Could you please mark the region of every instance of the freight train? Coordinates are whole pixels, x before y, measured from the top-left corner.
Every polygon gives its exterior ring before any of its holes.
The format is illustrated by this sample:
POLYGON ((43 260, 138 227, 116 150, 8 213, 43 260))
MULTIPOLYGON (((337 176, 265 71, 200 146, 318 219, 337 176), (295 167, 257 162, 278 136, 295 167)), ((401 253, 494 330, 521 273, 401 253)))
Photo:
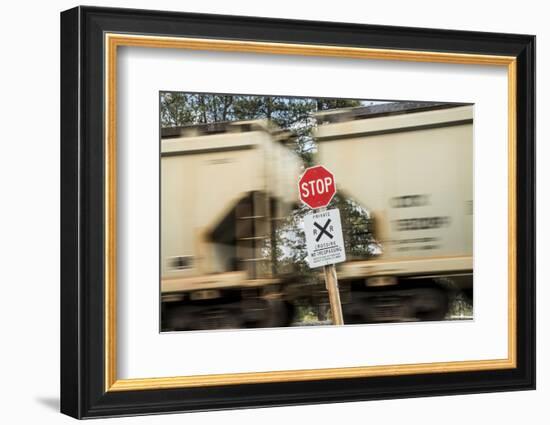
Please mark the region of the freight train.
POLYGON ((379 105, 371 107, 331 111, 317 114, 317 128, 318 162, 329 168, 336 177, 338 190, 367 209, 372 216, 374 237, 382 247, 381 255, 372 261, 353 257, 339 268, 340 285, 350 291, 351 296, 343 309, 349 323, 361 323, 382 320, 440 320, 446 316, 453 292, 460 291, 471 301, 473 294, 473 106, 460 104, 428 104, 411 102, 379 105))
MULTIPOLYGON (((472 182, 473 168, 472 135, 473 107, 469 105, 431 104, 399 102, 315 113, 317 124, 313 134, 316 148, 315 162, 324 165, 335 175, 338 195, 334 202, 346 202, 360 212, 368 231, 364 236, 370 248, 357 255, 347 253, 348 261, 337 266, 345 324, 419 320, 442 320, 448 312, 450 299, 457 290, 472 298, 473 189, 472 182)), ((288 221, 299 209, 297 182, 304 167, 303 160, 292 150, 292 136, 265 119, 163 128, 161 136, 161 327, 163 331, 288 326, 295 323, 299 306, 314 305, 326 313, 328 298, 322 279, 307 279, 288 263, 289 247, 284 245, 281 232, 299 247, 300 223, 288 230, 288 221)), ((344 237, 355 244, 358 237, 355 226, 350 219, 343 223, 344 237)))

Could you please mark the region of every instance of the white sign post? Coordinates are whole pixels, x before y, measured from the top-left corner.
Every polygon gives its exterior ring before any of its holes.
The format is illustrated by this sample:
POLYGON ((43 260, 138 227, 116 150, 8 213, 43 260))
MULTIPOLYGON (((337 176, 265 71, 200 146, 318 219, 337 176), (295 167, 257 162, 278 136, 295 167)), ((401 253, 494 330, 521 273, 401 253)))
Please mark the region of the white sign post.
POLYGON ((334 325, 343 325, 344 323, 336 272, 334 264, 346 261, 345 252, 339 209, 331 209, 309 214, 304 217, 304 228, 306 239, 306 247, 308 255, 308 263, 311 268, 324 266, 325 282, 329 297, 334 325))
POLYGON ((346 252, 344 248, 344 239, 342 236, 342 224, 340 220, 340 212, 337 208, 330 210, 325 210, 304 216, 304 231, 306 235, 307 260, 310 267, 320 267, 325 266, 325 284, 327 288, 332 314, 332 320, 335 325, 344 325, 344 316, 342 312, 342 304, 340 300, 340 291, 338 288, 338 279, 336 276, 336 268, 334 264, 346 261, 346 252))
POLYGON ((325 207, 330 203, 336 192, 334 175, 322 165, 306 168, 298 183, 299 193, 301 201, 310 208, 318 211, 304 217, 304 222, 308 255, 308 263, 311 268, 324 266, 326 287, 329 295, 333 320, 334 325, 344 325, 336 272, 334 264, 345 261, 345 254, 339 210, 338 209, 326 210, 325 207))

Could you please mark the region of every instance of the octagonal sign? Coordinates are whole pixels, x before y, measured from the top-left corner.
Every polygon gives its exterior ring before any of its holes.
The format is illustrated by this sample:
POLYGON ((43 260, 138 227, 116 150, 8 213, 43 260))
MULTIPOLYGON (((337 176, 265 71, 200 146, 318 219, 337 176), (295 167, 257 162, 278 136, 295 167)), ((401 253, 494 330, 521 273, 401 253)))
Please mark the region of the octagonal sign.
POLYGON ((325 207, 329 204, 336 192, 334 175, 327 169, 320 165, 312 167, 306 169, 299 181, 299 192, 301 201, 308 206, 313 209, 325 207))

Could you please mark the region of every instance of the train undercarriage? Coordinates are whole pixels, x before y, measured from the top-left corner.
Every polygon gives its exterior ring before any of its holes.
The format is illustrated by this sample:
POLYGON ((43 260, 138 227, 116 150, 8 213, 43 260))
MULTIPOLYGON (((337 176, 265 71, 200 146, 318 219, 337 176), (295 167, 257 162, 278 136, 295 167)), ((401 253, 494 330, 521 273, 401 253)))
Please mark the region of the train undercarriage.
MULTIPOLYGON (((238 287, 190 291, 163 297, 162 331, 264 328, 295 326, 305 325, 299 312, 306 310, 312 311, 318 320, 309 320, 308 325, 321 324, 331 324, 327 293, 324 289, 324 285, 321 280, 316 285, 281 283, 254 288, 246 287, 238 287)), ((466 274, 431 277, 415 276, 341 280, 340 291, 345 324, 358 324, 425 321, 437 321, 451 318, 451 309, 457 297, 471 305, 472 299, 472 274, 466 274)))

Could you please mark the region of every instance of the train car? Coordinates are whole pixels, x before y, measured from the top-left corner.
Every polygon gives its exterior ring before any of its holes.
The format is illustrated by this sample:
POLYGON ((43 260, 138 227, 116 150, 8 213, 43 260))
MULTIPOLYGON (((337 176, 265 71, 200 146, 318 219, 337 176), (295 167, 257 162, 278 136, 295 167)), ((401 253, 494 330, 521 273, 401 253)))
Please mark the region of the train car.
POLYGON ((316 115, 318 125, 315 134, 318 149, 317 161, 328 168, 335 176, 338 192, 367 210, 372 220, 372 230, 381 247, 381 253, 375 259, 351 258, 337 269, 342 291, 348 294, 347 301, 343 306, 346 323, 358 323, 400 320, 441 320, 448 312, 450 294, 460 290, 470 299, 473 295, 473 145, 473 105, 466 105, 400 102, 322 112, 316 115))
POLYGON ((291 306, 285 301, 281 280, 273 271, 274 234, 278 221, 284 218, 297 201, 296 182, 302 166, 300 158, 284 145, 285 133, 268 121, 257 120, 208 124, 162 129, 161 147, 161 262, 162 330, 210 329, 276 326, 287 326, 292 316, 291 306))

